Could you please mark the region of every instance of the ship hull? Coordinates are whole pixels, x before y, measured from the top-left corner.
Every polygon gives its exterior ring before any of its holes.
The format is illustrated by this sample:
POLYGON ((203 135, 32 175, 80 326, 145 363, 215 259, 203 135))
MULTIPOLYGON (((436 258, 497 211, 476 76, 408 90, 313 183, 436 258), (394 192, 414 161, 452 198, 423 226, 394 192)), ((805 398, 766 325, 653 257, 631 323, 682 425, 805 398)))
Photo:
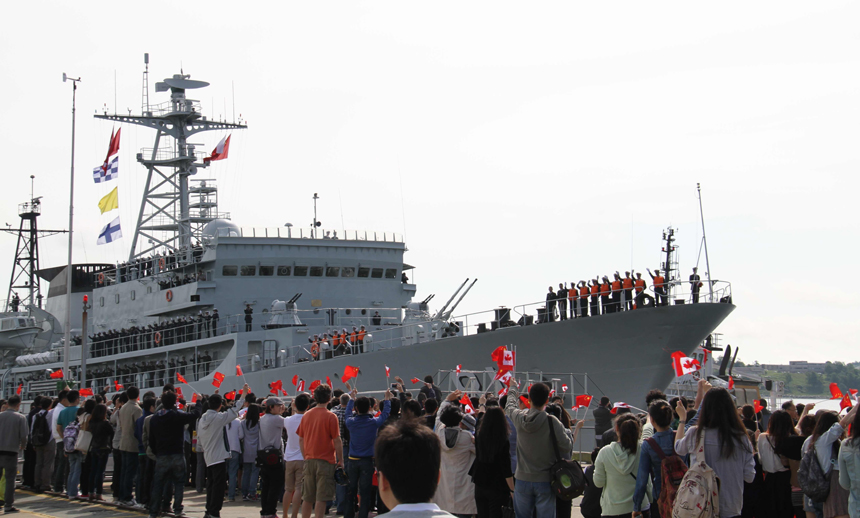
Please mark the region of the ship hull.
MULTIPOLYGON (((305 380, 307 387, 314 380, 332 379, 335 388, 344 388, 339 378, 347 365, 359 367, 360 373, 355 381, 361 392, 383 391, 396 375, 407 381, 407 391, 414 386, 408 380, 442 372, 449 373, 459 364, 464 372, 491 371, 494 365, 489 355, 500 345, 515 347, 518 378, 534 380, 556 378, 570 387, 566 403, 576 394, 589 393, 597 398, 604 396, 642 408, 646 391, 655 388, 663 389, 672 381, 671 353, 679 350, 690 354, 736 307, 731 304, 699 304, 661 307, 537 325, 507 328, 467 336, 455 337, 356 355, 341 356, 316 362, 307 362, 244 373, 244 378, 235 376, 235 354, 229 355, 204 378, 191 384, 202 393, 214 392, 211 380, 214 371, 228 375, 220 392, 237 388, 246 380, 259 396, 266 392, 269 383, 280 379, 291 396, 295 391, 291 383, 294 374, 305 380), (385 366, 390 368, 392 379, 385 378, 385 366)), ((446 374, 436 377, 436 382, 446 390, 450 387, 460 388, 466 380, 446 374)), ((264 331, 234 335, 241 340, 258 340, 264 331)), ((488 383, 483 375, 482 390, 497 390, 502 386, 488 383)))

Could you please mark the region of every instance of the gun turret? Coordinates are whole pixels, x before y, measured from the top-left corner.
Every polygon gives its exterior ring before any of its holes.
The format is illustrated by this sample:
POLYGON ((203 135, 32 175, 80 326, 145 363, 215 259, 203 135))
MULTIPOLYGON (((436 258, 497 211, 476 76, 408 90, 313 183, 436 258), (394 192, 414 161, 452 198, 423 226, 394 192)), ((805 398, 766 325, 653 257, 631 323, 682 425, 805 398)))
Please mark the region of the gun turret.
POLYGON ((434 317, 434 319, 438 319, 442 315, 443 315, 446 310, 456 296, 469 280, 468 277, 453 294, 443 307, 438 311, 434 317))

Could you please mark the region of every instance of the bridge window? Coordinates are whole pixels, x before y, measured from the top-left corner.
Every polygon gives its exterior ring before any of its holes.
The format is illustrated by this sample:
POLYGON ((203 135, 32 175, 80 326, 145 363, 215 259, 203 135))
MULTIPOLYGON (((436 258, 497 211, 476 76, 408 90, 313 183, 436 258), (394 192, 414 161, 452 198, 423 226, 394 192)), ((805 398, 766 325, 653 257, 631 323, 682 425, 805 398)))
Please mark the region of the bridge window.
POLYGON ((260 266, 260 270, 259 272, 260 276, 273 276, 274 272, 274 266, 260 266))
POLYGON ((369 276, 370 270, 369 268, 365 267, 359 267, 358 272, 358 277, 361 278, 366 278, 369 276))
POLYGON ((277 271, 277 275, 280 276, 290 276, 291 272, 291 266, 278 266, 277 271))
POLYGON ((326 277, 338 277, 340 273, 340 267, 327 267, 326 270, 326 277))
POLYGON ((314 266, 310 268, 310 276, 317 277, 321 277, 323 274, 323 267, 319 266, 314 266))
POLYGON ((371 278, 377 279, 381 279, 383 276, 383 269, 381 268, 373 268, 371 274, 371 278))
POLYGON ((349 278, 350 278, 354 277, 355 273, 355 268, 353 267, 343 267, 342 277, 349 278))
POLYGON ((252 265, 243 265, 241 266, 240 275, 243 276, 255 276, 256 274, 256 266, 252 265))
POLYGON ((386 269, 385 272, 385 278, 388 279, 396 279, 397 271, 396 269, 386 269))
POLYGON ((236 276, 238 272, 238 267, 234 265, 225 265, 222 269, 222 275, 225 276, 236 276))
POLYGON ((295 266, 294 271, 294 276, 298 276, 303 277, 307 276, 308 271, 308 267, 306 266, 295 266))

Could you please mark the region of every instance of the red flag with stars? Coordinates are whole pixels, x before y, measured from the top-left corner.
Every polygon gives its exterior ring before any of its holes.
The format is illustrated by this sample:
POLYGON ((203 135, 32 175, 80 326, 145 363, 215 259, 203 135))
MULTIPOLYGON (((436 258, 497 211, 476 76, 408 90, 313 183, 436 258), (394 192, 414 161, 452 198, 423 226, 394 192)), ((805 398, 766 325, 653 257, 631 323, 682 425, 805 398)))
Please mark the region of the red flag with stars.
POLYGON ((313 393, 313 392, 317 387, 321 385, 321 381, 320 380, 316 380, 312 382, 309 387, 309 391, 313 393))
POLYGON ((220 388, 220 387, 222 383, 225 378, 225 375, 219 372, 215 372, 213 376, 213 379, 212 383, 216 388, 220 388))
POLYGON ((181 383, 187 384, 187 380, 184 377, 184 376, 179 373, 176 374, 176 379, 181 383))
POLYGON ((192 397, 192 403, 196 403, 198 399, 198 394, 196 393, 194 393, 192 397))
POLYGON ((326 383, 330 388, 332 385, 332 383, 329 376, 326 376, 326 383))
POLYGON ((575 404, 571 409, 575 410, 582 407, 587 408, 589 407, 592 400, 594 396, 588 395, 578 395, 575 399, 575 404))
POLYGON ((277 380, 269 384, 270 389, 270 393, 277 395, 283 390, 282 387, 282 382, 281 380, 277 380))
POLYGON ((51 373, 50 376, 51 379, 63 379, 64 375, 62 369, 58 369, 57 371, 51 373))
POLYGON ((841 391, 838 386, 838 384, 834 382, 830 384, 829 388, 832 395, 831 399, 835 400, 838 399, 842 399, 843 395, 841 391))
POLYGON ((229 392, 228 392, 224 394, 225 399, 232 401, 235 400, 236 396, 236 391, 234 390, 229 392))
POLYGON ((93 396, 93 390, 90 388, 82 388, 84 389, 80 389, 79 394, 81 396, 93 396))
POLYGON ((236 365, 236 375, 239 376, 243 376, 243 372, 240 365, 236 365))
POLYGON ((420 382, 421 380, 417 378, 411 378, 411 382, 414 384, 416 384, 420 382))
POLYGON ((759 414, 764 408, 761 404, 760 400, 755 400, 753 401, 754 405, 754 413, 759 414))
POLYGON ((845 409, 847 408, 851 408, 853 405, 850 399, 849 394, 845 394, 840 402, 840 411, 845 409))
POLYGON ((360 369, 357 367, 346 365, 344 371, 344 372, 341 378, 342 381, 345 382, 356 377, 360 369))
POLYGON ((471 401, 465 393, 459 402, 463 405, 464 405, 466 414, 474 414, 475 412, 474 408, 471 401))

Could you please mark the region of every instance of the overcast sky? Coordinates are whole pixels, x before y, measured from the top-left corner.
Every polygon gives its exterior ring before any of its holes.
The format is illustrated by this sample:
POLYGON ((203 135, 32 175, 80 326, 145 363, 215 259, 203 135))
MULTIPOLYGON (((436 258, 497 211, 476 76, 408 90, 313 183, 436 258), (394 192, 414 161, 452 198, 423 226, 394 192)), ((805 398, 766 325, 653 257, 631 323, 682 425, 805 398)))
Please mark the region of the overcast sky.
MULTIPOLYGON (((230 157, 209 169, 219 183, 221 208, 243 227, 308 226, 313 216, 312 193, 319 192, 319 216, 325 227, 405 233, 419 299, 436 292, 437 308, 466 277, 481 279, 455 313, 466 313, 542 300, 548 285, 659 265, 662 228, 678 228, 682 275, 700 260, 701 228, 695 183, 702 185, 712 276, 731 282, 737 309, 719 329, 745 362, 860 360, 856 269, 860 235, 855 217, 860 109, 860 3, 833 1, 693 3, 331 2, 320 3, 150 2, 143 6, 121 3, 17 2, 8 6, 0 43, 3 179, 0 222, 18 226, 17 204, 29 200, 29 174, 36 174, 36 195, 43 195, 42 228, 68 227, 71 84, 60 81, 63 72, 82 78, 77 97, 75 262, 114 262, 127 257, 146 172, 134 160, 141 147, 151 147, 154 131, 123 126, 119 182, 94 185, 90 171, 104 159, 112 124, 91 118, 99 110, 140 113, 143 52, 151 53, 151 103, 164 102, 169 94, 154 92, 154 83, 182 70, 213 85, 193 93, 209 116, 246 119, 250 129, 233 133, 230 157), (126 238, 109 246, 95 246, 99 229, 119 214, 126 238), (119 184, 120 210, 100 216, 96 202, 119 184)), ((64 236, 42 240, 42 267, 64 264, 67 250, 64 236)), ((15 246, 14 236, 0 236, 0 279, 8 279, 15 246)), ((225 135, 213 132, 193 138, 209 150, 225 135)))

